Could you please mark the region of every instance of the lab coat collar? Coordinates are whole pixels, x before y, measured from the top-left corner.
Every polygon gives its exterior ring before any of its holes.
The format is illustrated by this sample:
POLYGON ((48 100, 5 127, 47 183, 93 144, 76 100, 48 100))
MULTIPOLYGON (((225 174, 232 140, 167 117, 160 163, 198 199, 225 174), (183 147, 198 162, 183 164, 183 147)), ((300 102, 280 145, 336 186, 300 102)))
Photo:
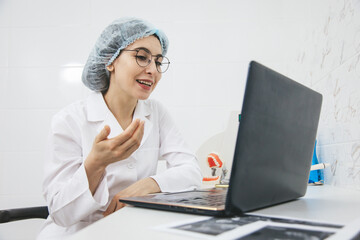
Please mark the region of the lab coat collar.
POLYGON ((144 122, 144 132, 142 140, 140 146, 141 147, 149 136, 153 126, 153 124, 150 120, 151 109, 149 105, 151 104, 149 103, 151 102, 147 101, 138 100, 137 107, 136 105, 135 111, 133 116, 133 120, 138 119, 143 120, 144 122))
MULTIPOLYGON (((112 138, 122 133, 123 129, 122 128, 112 113, 108 108, 106 104, 102 94, 99 92, 94 92, 90 94, 87 100, 87 120, 91 122, 102 122, 96 131, 100 132, 106 124, 110 127, 111 131, 108 138, 112 138)), ((150 102, 146 101, 138 100, 138 102, 134 112, 133 119, 139 119, 145 121, 144 133, 142 141, 140 147, 145 141, 149 135, 154 124, 150 121, 151 109, 150 102)))
POLYGON ((106 117, 108 114, 109 110, 106 104, 102 94, 99 92, 92 92, 88 97, 86 102, 87 106, 87 120, 91 122, 103 121, 106 117))

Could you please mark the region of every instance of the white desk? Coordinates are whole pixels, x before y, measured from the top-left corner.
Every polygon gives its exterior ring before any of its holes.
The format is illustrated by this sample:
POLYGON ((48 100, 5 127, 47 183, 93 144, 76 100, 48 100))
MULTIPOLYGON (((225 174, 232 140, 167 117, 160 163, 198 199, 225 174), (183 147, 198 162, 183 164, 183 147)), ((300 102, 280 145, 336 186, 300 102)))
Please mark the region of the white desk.
MULTIPOLYGON (((170 239, 174 240, 185 239, 194 239, 187 236, 177 235, 159 231, 151 228, 157 226, 174 222, 193 219, 199 217, 196 215, 177 213, 139 208, 129 206, 122 209, 80 231, 69 238, 70 240, 109 239, 170 239)), ((350 190, 328 186, 314 186, 308 187, 307 193, 304 197, 294 201, 253 212, 256 213, 274 216, 283 216, 295 218, 339 224, 347 224, 360 217, 360 191, 350 190)))

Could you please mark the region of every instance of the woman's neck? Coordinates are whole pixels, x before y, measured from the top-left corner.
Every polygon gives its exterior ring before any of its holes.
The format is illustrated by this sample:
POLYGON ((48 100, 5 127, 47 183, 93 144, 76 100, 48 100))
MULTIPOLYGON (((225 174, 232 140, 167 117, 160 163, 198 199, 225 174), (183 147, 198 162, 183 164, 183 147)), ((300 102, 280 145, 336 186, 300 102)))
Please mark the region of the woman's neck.
POLYGON ((129 126, 132 121, 133 116, 137 103, 137 99, 132 98, 128 96, 125 94, 117 93, 115 94, 109 90, 104 95, 103 93, 104 99, 109 109, 117 120, 118 122, 124 130, 129 126))

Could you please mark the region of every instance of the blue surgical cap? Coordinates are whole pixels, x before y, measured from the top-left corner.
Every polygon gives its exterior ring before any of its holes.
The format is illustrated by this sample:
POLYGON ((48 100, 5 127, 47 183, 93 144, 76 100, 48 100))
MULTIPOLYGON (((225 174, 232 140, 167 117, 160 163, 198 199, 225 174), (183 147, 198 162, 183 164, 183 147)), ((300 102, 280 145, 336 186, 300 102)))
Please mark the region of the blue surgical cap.
POLYGON ((106 67, 112 64, 114 60, 118 57, 122 49, 123 49, 137 40, 149 36, 154 35, 159 39, 162 49, 162 55, 166 55, 168 48, 168 39, 165 34, 150 23, 141 19, 133 18, 121 18, 114 21, 107 27, 104 30, 98 39, 85 64, 82 75, 82 80, 85 85, 92 90, 97 91, 105 91, 109 88, 110 74, 106 67))

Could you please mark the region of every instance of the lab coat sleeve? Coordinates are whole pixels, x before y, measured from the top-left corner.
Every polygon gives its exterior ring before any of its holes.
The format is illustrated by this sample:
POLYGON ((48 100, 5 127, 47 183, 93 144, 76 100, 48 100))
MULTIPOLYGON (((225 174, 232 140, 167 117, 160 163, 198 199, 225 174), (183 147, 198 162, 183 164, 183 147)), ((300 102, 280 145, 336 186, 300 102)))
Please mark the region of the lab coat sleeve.
POLYGON ((89 189, 88 181, 83 162, 81 142, 81 126, 78 126, 76 119, 70 115, 58 114, 53 119, 49 135, 45 161, 44 196, 48 205, 50 215, 56 224, 65 227, 67 227, 84 219, 95 211, 107 204, 109 194, 106 179, 102 180, 93 196, 89 189))
POLYGON ((168 169, 152 177, 158 184, 162 192, 173 192, 193 190, 201 187, 202 177, 200 169, 195 155, 187 146, 181 134, 167 111, 160 105, 158 105, 160 129, 160 154, 161 158, 166 160, 168 169))

